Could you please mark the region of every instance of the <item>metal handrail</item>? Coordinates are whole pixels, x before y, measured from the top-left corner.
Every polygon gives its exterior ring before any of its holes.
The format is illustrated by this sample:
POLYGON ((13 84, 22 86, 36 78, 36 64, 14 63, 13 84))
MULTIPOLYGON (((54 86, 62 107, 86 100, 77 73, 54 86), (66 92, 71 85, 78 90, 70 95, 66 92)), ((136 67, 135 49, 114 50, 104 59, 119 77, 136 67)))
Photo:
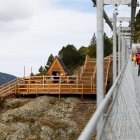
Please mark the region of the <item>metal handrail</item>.
POLYGON ((94 113, 84 129, 80 135, 77 140, 89 140, 92 134, 96 129, 96 126, 100 118, 100 117, 104 110, 106 106, 110 100, 113 95, 113 91, 114 91, 118 84, 118 83, 122 77, 124 73, 126 66, 129 60, 130 59, 128 59, 125 64, 125 65, 119 74, 111 88, 106 95, 104 99, 98 108, 94 113))

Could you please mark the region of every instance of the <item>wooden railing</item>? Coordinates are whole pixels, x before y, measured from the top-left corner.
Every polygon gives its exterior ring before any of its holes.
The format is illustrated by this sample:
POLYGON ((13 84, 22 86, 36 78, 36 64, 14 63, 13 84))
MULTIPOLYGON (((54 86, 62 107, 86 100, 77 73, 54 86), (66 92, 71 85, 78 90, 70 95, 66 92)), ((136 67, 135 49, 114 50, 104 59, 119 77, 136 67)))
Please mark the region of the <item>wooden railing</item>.
POLYGON ((58 83, 77 83, 79 79, 79 76, 52 76, 54 75, 50 76, 46 76, 42 75, 44 76, 32 76, 23 78, 23 80, 25 83, 29 83, 34 84, 34 83, 43 84, 58 83))
MULTIPOLYGON (((82 77, 77 75, 78 76, 32 76, 20 78, 18 78, 5 84, 1 86, 0 87, 0 98, 6 97, 12 94, 60 94, 58 95, 65 94, 82 94, 80 95, 87 94, 96 94, 96 63, 94 66, 93 72, 91 76, 83 76, 82 74, 82 77)), ((111 61, 111 57, 109 57, 104 60, 104 63, 106 63, 104 73, 105 77, 104 88, 105 86, 105 91, 106 93, 106 89, 109 72, 111 61)), ((87 70, 86 73, 88 72, 87 70)))
POLYGON ((18 92, 17 90, 18 94, 95 94, 96 89, 92 88, 91 89, 91 85, 79 84, 25 84, 27 85, 23 84, 18 84, 17 86, 18 92))
POLYGON ((15 94, 17 90, 16 86, 18 82, 19 83, 23 80, 21 78, 17 78, 13 80, 9 82, 8 82, 5 84, 1 86, 0 87, 0 98, 2 98, 12 95, 10 94, 15 94))
POLYGON ((86 76, 84 80, 82 81, 79 76, 44 76, 33 76, 29 77, 26 77, 22 80, 25 82, 21 84, 17 84, 17 91, 15 91, 19 94, 96 94, 95 83, 93 83, 92 78, 93 80, 92 76, 86 76))

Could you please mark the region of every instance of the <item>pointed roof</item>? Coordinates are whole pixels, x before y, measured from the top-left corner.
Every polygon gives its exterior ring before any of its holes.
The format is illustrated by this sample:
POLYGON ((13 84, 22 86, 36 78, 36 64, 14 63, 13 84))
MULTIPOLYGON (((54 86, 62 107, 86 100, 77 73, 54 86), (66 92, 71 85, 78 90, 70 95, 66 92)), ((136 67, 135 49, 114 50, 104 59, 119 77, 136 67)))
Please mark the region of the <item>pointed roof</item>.
POLYGON ((47 75, 52 75, 53 70, 54 71, 58 71, 62 74, 64 74, 68 73, 68 71, 66 67, 61 58, 60 58, 56 56, 55 57, 48 70, 46 74, 47 75))

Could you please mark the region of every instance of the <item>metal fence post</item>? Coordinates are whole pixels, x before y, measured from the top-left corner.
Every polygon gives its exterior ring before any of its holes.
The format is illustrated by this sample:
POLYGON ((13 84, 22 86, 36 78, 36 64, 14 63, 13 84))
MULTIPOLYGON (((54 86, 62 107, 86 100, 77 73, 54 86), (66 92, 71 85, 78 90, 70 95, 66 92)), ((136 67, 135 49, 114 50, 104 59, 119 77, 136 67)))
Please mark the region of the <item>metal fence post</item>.
POLYGON ((122 46, 123 46, 122 43, 122 30, 120 28, 120 55, 121 59, 120 68, 122 71, 122 62, 123 60, 122 61, 123 58, 122 52, 123 53, 122 49, 123 51, 122 46))
POLYGON ((122 42, 122 63, 121 68, 123 68, 124 64, 124 38, 122 34, 121 38, 122 42))
POLYGON ((125 63, 127 59, 127 47, 126 38, 124 36, 125 48, 125 63))
MULTIPOLYGON (((103 100, 104 96, 104 71, 103 73, 104 69, 104 41, 103 36, 104 38, 104 33, 103 16, 103 0, 99 0, 95 2, 97 2, 97 109, 103 100)), ((102 112, 100 119, 100 120, 97 126, 97 140, 101 139, 100 138, 101 132, 103 125, 102 127, 103 121, 103 114, 102 112)))
POLYGON ((118 36, 118 75, 120 71, 120 44, 121 46, 120 42, 121 44, 120 35, 120 27, 119 25, 118 36))
POLYGON ((116 17, 117 13, 115 8, 113 15, 113 84, 115 82, 116 78, 116 52, 117 42, 116 29, 116 17))

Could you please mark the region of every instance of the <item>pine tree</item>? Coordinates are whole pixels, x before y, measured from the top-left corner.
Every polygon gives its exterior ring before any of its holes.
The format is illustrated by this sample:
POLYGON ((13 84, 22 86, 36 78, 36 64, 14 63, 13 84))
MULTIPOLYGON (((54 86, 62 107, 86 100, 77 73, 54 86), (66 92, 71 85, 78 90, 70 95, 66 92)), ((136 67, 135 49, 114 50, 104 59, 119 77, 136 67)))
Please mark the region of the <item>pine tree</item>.
POLYGON ((108 56, 108 55, 112 54, 112 48, 113 44, 112 43, 112 39, 109 39, 107 35, 106 34, 105 32, 104 35, 104 57, 108 56))
POLYGON ((43 65, 42 67, 41 65, 38 71, 41 73, 44 71, 43 65))
POLYGON ((91 40, 90 44, 91 46, 94 45, 92 46, 96 45, 96 37, 95 32, 91 40))
POLYGON ((134 25, 134 29, 135 29, 133 38, 135 43, 140 42, 140 9, 136 16, 136 19, 134 25))
POLYGON ((59 56, 67 67, 71 65, 75 65, 79 63, 80 60, 78 59, 80 59, 79 54, 75 46, 73 45, 68 44, 67 46, 62 48, 59 52, 58 54, 59 56))
POLYGON ((51 53, 50 56, 49 55, 48 60, 46 64, 45 68, 47 71, 53 61, 54 59, 54 57, 51 53))

